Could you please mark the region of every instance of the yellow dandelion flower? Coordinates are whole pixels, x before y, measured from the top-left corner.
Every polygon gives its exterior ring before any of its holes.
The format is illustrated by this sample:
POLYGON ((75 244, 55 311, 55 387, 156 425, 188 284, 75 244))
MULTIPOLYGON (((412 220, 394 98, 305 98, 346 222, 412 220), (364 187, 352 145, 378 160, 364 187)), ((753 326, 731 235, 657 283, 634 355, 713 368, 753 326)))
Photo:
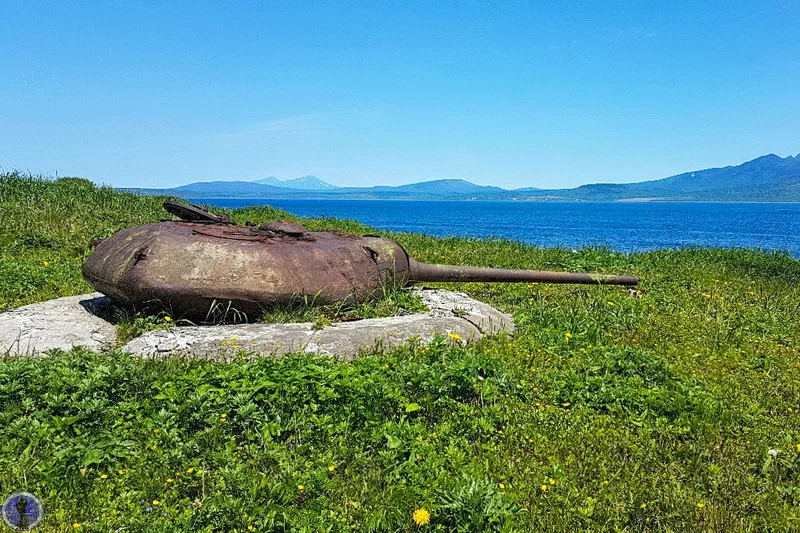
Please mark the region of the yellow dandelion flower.
POLYGON ((615 306, 615 303, 611 301, 609 301, 606 303, 610 306, 615 306))
POLYGON ((194 473, 195 469, 196 468, 191 467, 186 470, 186 473, 190 474, 194 473))
POLYGON ((255 531, 255 527, 252 525, 248 525, 248 530, 251 531, 255 531))
POLYGON ((227 414, 225 413, 223 413, 219 416, 222 418, 226 418, 227 416, 227 414))
POLYGON ((647 508, 647 504, 646 503, 642 503, 640 506, 641 509, 645 509, 647 508))
POLYGON ((106 474, 101 474, 100 477, 102 479, 107 479, 108 477, 108 475, 106 474))
POLYGON ((164 319, 165 322, 171 322, 172 320, 173 319, 169 316, 165 316, 164 319))
POLYGON ((800 443, 796 444, 796 449, 799 453, 800 451, 800 443))
POLYGON ((166 483, 173 483, 174 481, 174 479, 172 478, 167 478, 166 481, 166 483))
POLYGON ((601 483, 604 485, 608 485, 609 483, 609 481, 607 480, 605 480, 601 483))
POLYGON ((571 405, 570 402, 565 402, 561 404, 563 405, 561 406, 565 407, 569 407, 571 405))
POLYGON ((504 483, 499 483, 498 485, 500 489, 505 489, 505 487, 504 483))
POLYGON ((152 505, 155 506, 161 505, 160 504, 161 502, 159 500, 155 499, 152 501, 152 505))
POLYGON ((556 480, 553 478, 549 478, 549 480, 548 480, 551 485, 555 485, 556 484, 556 480))
POLYGON ((572 334, 568 332, 565 334, 565 338, 570 339, 572 338, 572 334))
POLYGON ((460 340, 461 338, 461 336, 459 334, 455 333, 448 333, 448 337, 449 337, 456 340, 460 340))
POLYGON ((708 293, 703 292, 702 294, 701 292, 701 296, 705 297, 706 298, 711 298, 711 295, 708 293))
POLYGON ((77 522, 76 522, 72 524, 73 529, 79 529, 81 526, 81 524, 77 522))
POLYGON ((416 439, 418 441, 422 441, 423 439, 423 437, 421 436, 417 436, 416 439))
POLYGON ((698 509, 703 509, 705 507, 705 503, 702 501, 699 502, 698 501, 696 505, 698 509))
POLYGON ((336 469, 336 465, 332 465, 328 466, 328 472, 332 472, 336 469))
POLYGON ((304 485, 300 484, 297 485, 298 490, 304 490, 304 485))
POLYGON ((152 446, 150 447, 152 451, 156 451, 157 449, 157 445, 153 444, 154 445, 150 445, 152 446))
POLYGON ((546 484, 542 484, 540 488, 543 492, 546 492, 548 490, 548 486, 546 484))
POLYGON ((414 511, 412 515, 412 519, 417 526, 423 526, 429 523, 431 515, 426 509, 421 508, 414 511))
POLYGON ((118 472, 118 475, 122 475, 124 474, 124 470, 120 469, 116 472, 118 472))
POLYGON ((49 264, 49 262, 48 261, 44 261, 41 263, 45 266, 48 266, 49 264))

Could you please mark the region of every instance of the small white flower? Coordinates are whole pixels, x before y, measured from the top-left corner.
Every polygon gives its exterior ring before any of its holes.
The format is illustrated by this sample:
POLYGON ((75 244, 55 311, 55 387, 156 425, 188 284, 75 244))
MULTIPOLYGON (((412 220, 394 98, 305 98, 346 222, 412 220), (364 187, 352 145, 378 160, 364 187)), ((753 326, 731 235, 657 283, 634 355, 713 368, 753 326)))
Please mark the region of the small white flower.
POLYGON ((773 457, 777 457, 778 453, 778 449, 773 448, 773 449, 768 450, 768 454, 773 457))

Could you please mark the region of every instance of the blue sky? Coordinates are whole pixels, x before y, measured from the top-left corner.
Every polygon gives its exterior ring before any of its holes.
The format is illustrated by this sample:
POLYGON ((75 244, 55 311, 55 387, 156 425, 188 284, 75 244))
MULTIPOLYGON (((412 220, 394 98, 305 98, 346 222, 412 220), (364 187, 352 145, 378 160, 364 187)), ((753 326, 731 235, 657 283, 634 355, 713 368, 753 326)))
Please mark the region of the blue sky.
POLYGON ((396 184, 454 177, 504 187, 567 187, 589 182, 626 182, 663 177, 684 171, 739 163, 770 152, 784 156, 800 152, 800 2, 656 2, 538 3, 390 2, 263 3, 21 2, 6 0, 0 6, 0 167, 48 174, 75 175, 118 186, 171 186, 196 181, 296 177, 310 173, 338 185, 396 184))

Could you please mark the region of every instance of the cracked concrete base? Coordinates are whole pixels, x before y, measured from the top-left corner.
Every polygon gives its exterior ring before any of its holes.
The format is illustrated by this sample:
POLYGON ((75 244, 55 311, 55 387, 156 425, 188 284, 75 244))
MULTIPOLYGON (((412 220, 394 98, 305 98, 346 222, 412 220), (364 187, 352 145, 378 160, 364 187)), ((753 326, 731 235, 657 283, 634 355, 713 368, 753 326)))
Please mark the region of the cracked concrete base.
POLYGON ((456 334, 462 341, 476 340, 487 334, 513 331, 514 326, 512 318, 488 305, 470 298, 462 293, 429 289, 418 289, 418 293, 429 310, 425 313, 341 323, 314 331, 312 323, 276 324, 249 324, 222 326, 181 327, 168 331, 155 331, 147 333, 123 346, 123 350, 145 357, 176 356, 199 358, 228 359, 239 350, 274 356, 301 351, 317 353, 350 360, 375 347, 392 348, 415 338, 426 344, 436 335, 456 334))
POLYGON ((82 346, 97 351, 102 351, 114 346, 116 339, 116 331, 114 326, 103 318, 112 305, 111 300, 100 293, 91 293, 78 296, 59 298, 14 309, 0 314, 0 355, 38 355, 47 350, 58 349, 68 350, 75 346, 82 346))
MULTIPOLYGON (((227 360, 240 350, 267 356, 274 356, 301 351, 317 353, 348 360, 377 347, 391 348, 415 339, 427 344, 434 336, 451 334, 462 342, 476 340, 488 334, 514 331, 513 318, 488 305, 470 298, 462 293, 431 289, 416 289, 429 311, 424 313, 341 323, 314 330, 312 323, 262 324, 176 327, 170 330, 149 332, 125 344, 121 350, 145 357, 183 357, 227 360)), ((109 309, 111 301, 98 293, 88 295, 59 299, 28 306, 0 314, 0 353, 29 355, 55 348, 68 349, 76 344, 96 350, 103 350, 114 344, 115 328, 99 316, 109 309)))

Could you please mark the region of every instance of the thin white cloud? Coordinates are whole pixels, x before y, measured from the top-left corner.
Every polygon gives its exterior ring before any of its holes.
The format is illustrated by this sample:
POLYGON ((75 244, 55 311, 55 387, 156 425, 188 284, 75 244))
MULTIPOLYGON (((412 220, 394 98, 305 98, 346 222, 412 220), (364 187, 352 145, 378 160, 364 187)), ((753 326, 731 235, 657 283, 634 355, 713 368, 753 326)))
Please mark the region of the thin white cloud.
POLYGON ((646 31, 640 28, 629 28, 625 29, 618 29, 615 34, 611 38, 612 40, 619 41, 627 39, 639 38, 643 37, 652 38, 658 35, 654 32, 646 31))
POLYGON ((316 135, 324 132, 321 114, 304 114, 279 118, 253 124, 237 131, 220 133, 212 136, 218 139, 224 139, 240 137, 263 136, 275 135, 288 136, 307 136, 316 135))

